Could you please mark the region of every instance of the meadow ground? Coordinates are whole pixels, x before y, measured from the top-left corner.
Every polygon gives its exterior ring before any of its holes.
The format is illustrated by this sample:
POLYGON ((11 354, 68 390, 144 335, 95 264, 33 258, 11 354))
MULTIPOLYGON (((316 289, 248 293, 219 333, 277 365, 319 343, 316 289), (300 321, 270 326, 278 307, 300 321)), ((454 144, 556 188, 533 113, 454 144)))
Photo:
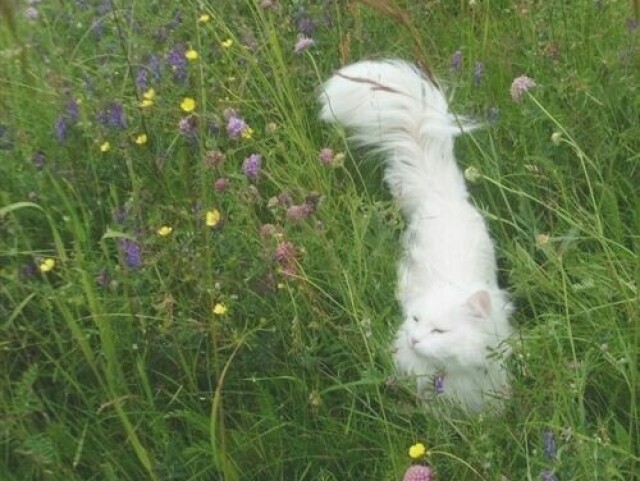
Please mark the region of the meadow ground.
MULTIPOLYGON (((14 20, 0 26, 0 480, 47 480, 399 480, 411 462, 406 449, 417 441, 425 443, 438 480, 632 480, 640 470, 639 372, 640 186, 640 34, 631 1, 472 1, 336 1, 44 0, 17 3, 14 20), (344 133, 317 120, 317 86, 339 66, 362 58, 397 56, 429 65, 447 87, 454 110, 487 122, 487 127, 457 141, 459 159, 468 176, 474 200, 486 215, 497 246, 502 280, 517 304, 512 358, 513 394, 503 414, 468 415, 442 405, 437 414, 424 412, 408 380, 395 379, 388 346, 400 318, 394 291, 402 218, 381 182, 380 165, 346 143, 344 133), (512 80, 525 74, 537 84, 517 100, 510 95, 512 80)), ((4 21, 12 1, 2 0, 4 21)))

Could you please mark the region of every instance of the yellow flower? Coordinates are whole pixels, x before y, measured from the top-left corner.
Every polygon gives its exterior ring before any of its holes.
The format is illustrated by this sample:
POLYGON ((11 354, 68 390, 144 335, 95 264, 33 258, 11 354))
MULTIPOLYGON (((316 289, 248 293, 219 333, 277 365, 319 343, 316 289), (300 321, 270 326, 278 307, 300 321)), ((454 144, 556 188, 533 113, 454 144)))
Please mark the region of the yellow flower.
POLYGON ((198 19, 198 23, 205 23, 209 22, 211 18, 209 14, 203 13, 205 14, 200 15, 200 16, 198 19))
POLYGON ((224 41, 221 44, 223 48, 228 48, 232 46, 233 45, 233 41, 232 39, 228 39, 224 41))
POLYGON ((111 146, 110 147, 110 143, 107 141, 106 141, 100 145, 100 151, 104 153, 109 151, 111 146))
POLYGON ((170 226, 164 225, 157 230, 157 234, 163 237, 165 237, 169 235, 173 232, 173 228, 170 226))
POLYGON ((135 140, 135 143, 139 145, 143 145, 143 144, 147 143, 148 139, 147 135, 145 133, 141 133, 143 134, 138 135, 135 140))
POLYGON ((148 108, 152 106, 153 106, 154 103, 153 100, 144 98, 138 105, 142 108, 148 108))
POLYGON ((210 227, 214 227, 217 226, 221 219, 221 215, 219 211, 217 209, 213 209, 207 212, 206 213, 206 225, 210 227))
POLYGON ((185 52, 185 57, 190 61, 194 61, 198 59, 199 55, 197 51, 193 49, 189 49, 189 50, 185 52))
POLYGON ((244 139, 251 139, 253 136, 254 131, 251 127, 247 127, 242 131, 241 136, 244 139))
POLYGON ((44 273, 51 271, 55 266, 56 264, 55 259, 51 258, 46 258, 42 260, 42 261, 39 265, 39 270, 44 273))
POLYGON ((418 459, 424 456, 428 453, 427 452, 425 445, 421 443, 416 443, 409 448, 409 456, 413 459, 418 459))
POLYGON ((184 97, 180 105, 181 109, 186 112, 192 112, 196 107, 196 103, 194 99, 189 97, 184 97))
POLYGON ((221 303, 217 303, 213 308, 213 313, 217 315, 223 315, 227 313, 228 312, 228 308, 223 304, 221 303))
POLYGON ((150 88, 145 92, 143 94, 143 98, 147 100, 152 100, 155 98, 156 94, 156 93, 155 89, 151 88, 150 88))

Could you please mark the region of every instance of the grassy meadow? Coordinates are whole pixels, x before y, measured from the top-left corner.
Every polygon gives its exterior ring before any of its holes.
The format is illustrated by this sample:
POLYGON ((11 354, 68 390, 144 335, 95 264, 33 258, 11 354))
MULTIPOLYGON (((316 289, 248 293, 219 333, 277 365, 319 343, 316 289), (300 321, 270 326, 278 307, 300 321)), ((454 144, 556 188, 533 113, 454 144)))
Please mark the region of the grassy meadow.
POLYGON ((640 261, 640 35, 633 0, 448 0, 444 1, 338 0, 2 0, 0 35, 0 480, 14 481, 400 480, 412 462, 406 450, 417 441, 425 444, 438 481, 629 480, 640 478, 640 261), (403 57, 431 69, 446 87, 454 111, 486 122, 486 127, 458 140, 457 151, 475 202, 485 214, 496 244, 502 280, 516 303, 512 396, 502 414, 467 414, 445 404, 425 413, 410 381, 395 376, 388 344, 401 320, 394 293, 402 218, 381 180, 381 164, 346 142, 344 131, 318 122, 318 85, 338 67, 361 58, 403 57), (513 80, 525 74, 537 84, 518 100, 509 95, 513 80))

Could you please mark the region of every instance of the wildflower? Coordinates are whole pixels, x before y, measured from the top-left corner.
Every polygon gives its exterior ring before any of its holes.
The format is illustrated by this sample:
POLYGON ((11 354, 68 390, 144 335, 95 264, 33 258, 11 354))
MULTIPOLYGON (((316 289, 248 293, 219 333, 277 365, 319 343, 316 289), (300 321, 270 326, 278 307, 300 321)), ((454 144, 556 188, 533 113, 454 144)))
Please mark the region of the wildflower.
POLYGON ((277 227, 272 224, 266 223, 268 224, 262 224, 260 228, 260 236, 264 238, 266 238, 273 237, 277 232, 277 227))
POLYGON ((484 76, 485 67, 483 62, 476 62, 475 67, 474 65, 473 76, 474 86, 479 87, 481 83, 484 76))
POLYGON ((148 108, 154 105, 154 104, 153 100, 144 98, 146 99, 141 100, 138 105, 142 108, 148 108))
POLYGON ((294 17, 298 31, 302 34, 306 36, 310 36, 314 33, 316 29, 316 25, 312 18, 303 10, 300 10, 294 17))
POLYGON ((333 164, 335 166, 342 166, 344 163, 346 156, 343 152, 338 152, 340 153, 336 153, 334 157, 333 164))
POLYGON ((198 59, 199 55, 197 51, 196 50, 192 48, 185 52, 185 58, 190 61, 194 61, 198 59))
POLYGON ((218 192, 223 192, 227 190, 230 184, 230 182, 228 178, 226 178, 222 177, 222 178, 217 179, 214 184, 214 189, 218 192))
POLYGON ((184 49, 182 46, 178 45, 171 50, 167 55, 167 61, 173 73, 174 78, 176 81, 183 82, 187 79, 187 61, 184 54, 184 49))
POLYGON ((197 22, 200 23, 207 23, 209 22, 211 18, 209 14, 203 13, 198 18, 197 22))
POLYGON ((536 246, 539 247, 543 247, 548 244, 550 240, 550 236, 546 234, 542 233, 537 235, 536 234, 535 240, 536 246))
POLYGON ((297 254, 295 246, 290 241, 286 241, 279 244, 276 249, 274 256, 274 258, 277 262, 281 264, 285 264, 291 262, 295 260, 297 254))
POLYGON ((225 155, 221 151, 217 150, 214 150, 206 152, 205 157, 205 161, 208 166, 212 168, 215 168, 219 166, 223 163, 225 159, 225 155))
POLYGON ((311 212, 311 210, 307 204, 300 205, 294 205, 290 206, 287 210, 286 215, 289 220, 296 221, 301 220, 309 216, 311 212))
POLYGON ((244 139, 251 139, 253 136, 254 131, 251 127, 246 127, 248 128, 244 129, 240 136, 244 139))
POLYGON ((150 88, 143 93, 143 98, 146 100, 153 100, 156 96, 156 92, 154 88, 150 88))
POLYGON ((464 176, 467 181, 471 183, 474 183, 478 181, 482 178, 482 174, 480 172, 476 167, 472 166, 471 166, 464 170, 464 176))
POLYGON ((61 143, 65 141, 67 137, 68 128, 67 123, 65 117, 60 116, 56 119, 55 126, 55 133, 57 140, 61 143))
POLYGON ((325 165, 331 165, 334 159, 334 155, 335 155, 333 150, 329 148, 324 148, 320 151, 319 156, 320 162, 325 165))
POLYGON ((31 6, 27 8, 26 8, 24 12, 25 17, 30 21, 33 22, 37 20, 39 16, 39 12, 35 7, 31 6))
POLYGON ((123 107, 122 105, 116 102, 111 102, 106 109, 102 110, 98 115, 98 119, 100 123, 110 128, 118 128, 125 129, 127 126, 127 122, 123 107))
POLYGON ((139 134, 135 139, 134 142, 139 145, 142 145, 147 143, 148 139, 147 135, 145 133, 141 133, 143 134, 139 134))
POLYGON ((552 460, 556 458, 557 452, 557 448, 553 431, 547 428, 543 433, 543 451, 544 455, 547 459, 552 460))
POLYGON ((315 40, 302 34, 297 37, 298 38, 294 47, 294 53, 299 54, 306 50, 315 45, 315 40))
POLYGON ((463 58, 461 50, 456 50, 452 56, 450 66, 451 70, 456 73, 460 72, 462 65, 463 58))
POLYGON ((409 448, 409 456, 413 459, 417 459, 421 458, 425 456, 427 452, 425 445, 421 443, 416 443, 409 448))
POLYGON ((520 76, 513 80, 510 90, 511 97, 515 102, 519 102, 523 99, 524 94, 536 86, 536 84, 534 80, 526 76, 520 76))
POLYGON ((163 225, 156 231, 158 235, 162 237, 166 237, 170 235, 173 231, 173 229, 171 226, 163 225))
POLYGON ((110 150, 111 146, 110 147, 110 142, 106 141, 100 145, 100 151, 104 153, 108 152, 110 150))
POLYGON ((250 128, 245 121, 234 113, 231 113, 228 119, 226 129, 228 134, 232 139, 236 139, 243 135, 246 130, 250 128))
MULTIPOLYGON (((283 275, 288 277, 295 276, 297 272, 297 251, 293 243, 286 241, 279 243, 274 254, 274 259, 279 265, 281 269, 280 271, 283 275)), ((266 228, 260 230, 262 235, 268 235, 268 232, 273 231, 275 236, 280 236, 276 228, 270 229, 266 228)))
POLYGON ((233 40, 229 38, 230 39, 227 39, 220 43, 223 48, 230 48, 233 44, 233 40))
POLYGON ((269 122, 265 127, 265 131, 267 134, 271 134, 275 133, 278 127, 276 123, 274 122, 269 122))
POLYGON ((554 146, 558 146, 561 142, 562 138, 562 136, 561 132, 554 132, 551 136, 551 141, 554 146))
POLYGON ((67 116, 67 120, 71 123, 75 123, 79 120, 80 114, 79 109, 79 105, 78 101, 74 99, 70 99, 67 103, 66 110, 67 116))
POLYGON ((218 209, 213 209, 208 211, 207 210, 205 217, 205 222, 208 227, 216 227, 219 223, 221 219, 221 215, 218 209))
POLYGON ((261 168, 262 156, 258 154, 253 154, 246 158, 243 164, 243 172, 249 179, 253 180, 257 179, 261 168))
POLYGON ((217 315, 224 315, 228 312, 228 308, 222 303, 216 303, 214 307, 213 308, 213 313, 217 315))
POLYGON ((141 247, 137 242, 126 239, 120 239, 118 246, 121 253, 124 256, 124 260, 127 266, 133 268, 137 268, 142 266, 142 262, 141 247))
POLYGON ((186 112, 189 113, 195 110, 196 106, 196 103, 194 99, 189 97, 184 97, 180 105, 181 109, 186 112))
POLYGON ((540 473, 540 477, 541 481, 557 481, 557 477, 550 471, 546 469, 540 473))
POLYGON ((194 136, 197 124, 195 115, 188 115, 188 116, 181 118, 178 124, 178 126, 180 133, 186 136, 194 136))
POLYGON ((55 259, 51 258, 45 258, 39 263, 38 267, 40 271, 40 272, 44 273, 49 272, 55 268, 56 263, 55 259))
POLYGON ((408 468, 403 477, 403 481, 430 481, 434 478, 433 470, 429 466, 421 465, 413 465, 408 468))

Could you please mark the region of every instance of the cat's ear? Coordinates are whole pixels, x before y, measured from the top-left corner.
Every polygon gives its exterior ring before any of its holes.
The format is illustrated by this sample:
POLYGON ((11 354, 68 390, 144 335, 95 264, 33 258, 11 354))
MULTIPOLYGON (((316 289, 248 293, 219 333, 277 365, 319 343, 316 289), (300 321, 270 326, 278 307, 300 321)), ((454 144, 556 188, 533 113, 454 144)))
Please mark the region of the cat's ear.
POLYGON ((479 290, 472 294, 467 301, 468 306, 470 307, 473 313, 477 316, 482 318, 486 318, 490 317, 492 309, 492 304, 490 295, 488 291, 484 290, 479 290))

